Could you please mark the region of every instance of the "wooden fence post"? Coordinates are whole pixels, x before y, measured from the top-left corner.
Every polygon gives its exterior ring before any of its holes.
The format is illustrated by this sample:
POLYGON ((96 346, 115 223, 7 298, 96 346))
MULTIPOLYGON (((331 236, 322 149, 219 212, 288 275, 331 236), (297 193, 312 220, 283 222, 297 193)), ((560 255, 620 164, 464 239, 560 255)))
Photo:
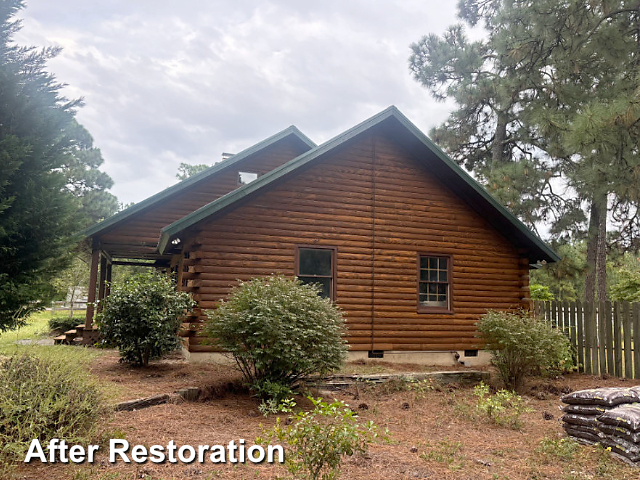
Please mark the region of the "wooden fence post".
POLYGON ((606 345, 606 325, 605 321, 606 313, 605 315, 606 307, 605 302, 601 301, 598 305, 598 313, 597 318, 598 322, 598 341, 599 359, 600 367, 599 374, 601 375, 605 374, 606 370, 606 353, 605 349, 606 345))
POLYGON ((622 377, 622 340, 621 323, 622 311, 620 303, 616 302, 614 305, 614 340, 613 338, 614 346, 614 357, 615 367, 614 371, 616 377, 622 377))
MULTIPOLYGON (((573 347, 576 348, 576 354, 577 352, 577 342, 576 319, 575 314, 576 310, 574 302, 569 302, 569 313, 570 335, 570 340, 573 347)), ((576 360, 577 362, 577 357, 576 360)))
POLYGON ((589 374, 593 374, 593 366, 592 359, 593 361, 592 351, 593 335, 593 331, 591 327, 591 313, 593 309, 593 304, 585 302, 583 310, 583 316, 585 336, 585 373, 589 374))
POLYGON ((594 303, 590 303, 590 315, 589 317, 590 329, 592 333, 591 338, 591 342, 590 346, 592 358, 592 375, 599 375, 599 367, 598 344, 597 314, 597 305, 594 301, 594 303))
POLYGON ((583 315, 583 308, 581 302, 577 300, 576 305, 576 312, 577 334, 577 344, 579 369, 577 370, 580 372, 584 372, 585 368, 584 341, 584 326, 582 317, 583 315))
POLYGON ((634 303, 632 311, 633 317, 633 331, 632 329, 633 336, 634 370, 634 378, 639 380, 640 376, 640 349, 639 345, 640 339, 640 302, 638 303, 634 303))
POLYGON ((613 337, 613 332, 612 303, 609 301, 605 301, 605 321, 606 333, 605 337, 607 352, 607 373, 611 375, 615 374, 614 364, 613 337))
POLYGON ((631 321, 630 306, 629 302, 624 302, 623 305, 623 325, 622 323, 624 342, 623 344, 624 348, 624 378, 633 378, 633 370, 632 349, 631 342, 632 344, 631 331, 631 321))

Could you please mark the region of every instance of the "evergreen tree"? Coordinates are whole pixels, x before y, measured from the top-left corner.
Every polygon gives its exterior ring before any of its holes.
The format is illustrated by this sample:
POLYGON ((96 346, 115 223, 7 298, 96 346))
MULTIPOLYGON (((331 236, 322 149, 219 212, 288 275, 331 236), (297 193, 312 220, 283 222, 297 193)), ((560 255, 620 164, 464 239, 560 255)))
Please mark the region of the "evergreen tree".
POLYGON ((184 162, 179 165, 178 172, 175 177, 182 181, 207 169, 211 166, 204 164, 189 164, 184 162))
POLYGON ((72 140, 72 147, 66 157, 66 165, 64 165, 64 173, 67 178, 67 188, 80 200, 82 213, 86 225, 91 225, 103 220, 117 212, 119 207, 117 198, 106 190, 113 186, 113 181, 109 175, 99 170, 104 161, 100 149, 93 146, 93 139, 89 132, 74 119, 64 133, 72 140))
POLYGON ((74 120, 75 109, 81 105, 79 100, 69 101, 60 94, 62 86, 45 70, 46 62, 58 53, 58 49, 52 48, 39 49, 15 45, 11 37, 20 27, 20 22, 13 18, 24 5, 21 0, 0 1, 0 116, 0 331, 21 325, 29 313, 43 306, 54 290, 50 280, 67 265, 70 247, 77 240, 73 237, 85 224, 82 208, 83 197, 85 193, 99 190, 110 183, 106 178, 91 178, 100 163, 85 131, 74 120))
POLYGON ((411 67, 415 77, 437 95, 444 89, 460 106, 447 123, 432 133, 458 160, 471 159, 467 164, 502 201, 506 203, 529 224, 538 220, 552 220, 552 233, 578 235, 584 232, 583 210, 588 211, 586 301, 594 300, 597 271, 598 299, 606 297, 606 262, 607 216, 612 199, 620 221, 619 238, 631 245, 635 218, 625 219, 621 212, 637 212, 640 165, 638 161, 638 82, 639 2, 619 0, 597 2, 541 0, 535 2, 520 0, 461 0, 459 4, 459 15, 469 27, 483 22, 487 35, 485 40, 471 43, 464 38, 462 25, 453 26, 443 39, 431 36, 412 46, 411 67), (564 195, 556 194, 558 188, 567 189, 564 195), (513 196, 505 198, 504 190, 511 191, 513 196))

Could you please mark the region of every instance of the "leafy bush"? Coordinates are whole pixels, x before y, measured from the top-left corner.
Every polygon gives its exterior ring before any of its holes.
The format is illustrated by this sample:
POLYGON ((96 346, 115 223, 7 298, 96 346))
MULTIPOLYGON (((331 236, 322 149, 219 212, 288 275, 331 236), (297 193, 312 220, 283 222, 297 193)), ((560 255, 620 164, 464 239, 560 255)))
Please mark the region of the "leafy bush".
POLYGON ((499 371, 501 378, 507 387, 517 391, 521 386, 526 375, 542 372, 552 373, 562 371, 572 366, 572 355, 570 342, 560 330, 554 328, 548 323, 534 317, 525 311, 509 312, 490 311, 481 318, 477 325, 479 336, 485 341, 485 348, 491 351, 493 355, 493 361, 499 371))
POLYGON ((43 444, 53 438, 64 438, 69 444, 87 442, 99 417, 105 412, 102 395, 82 364, 66 357, 42 356, 29 352, 8 357, 0 363, 0 463, 23 459, 32 440, 39 439, 43 444))
POLYGON ((81 319, 77 318, 69 317, 69 315, 56 315, 58 316, 51 317, 48 322, 49 327, 52 332, 57 332, 62 333, 75 328, 78 324, 83 323, 81 319))
POLYGON ((321 298, 317 286, 304 285, 296 279, 288 279, 282 276, 269 276, 242 283, 232 291, 227 300, 222 302, 215 310, 208 312, 209 321, 204 331, 214 342, 232 355, 245 380, 255 391, 270 395, 265 386, 268 381, 272 392, 274 383, 284 387, 290 387, 300 378, 313 373, 323 374, 338 369, 345 359, 347 348, 344 338, 344 320, 340 311, 330 300, 321 298))
POLYGON ((523 399, 518 395, 507 390, 498 390, 495 394, 491 394, 487 385, 482 383, 474 388, 474 394, 477 398, 476 410, 494 423, 501 426, 506 426, 515 429, 521 428, 520 416, 524 413, 530 412, 532 410, 525 406, 523 399))
POLYGON ((366 453, 369 444, 379 437, 378 427, 370 421, 363 424, 358 423, 356 414, 343 402, 337 401, 330 404, 325 402, 320 398, 316 399, 309 397, 315 408, 307 412, 301 411, 291 417, 291 423, 287 426, 282 426, 278 417, 275 427, 263 432, 264 437, 257 439, 257 443, 268 443, 274 439, 289 446, 285 461, 290 472, 303 478, 314 480, 320 479, 325 480, 334 479, 338 475, 343 456, 366 453))
POLYGON ((262 401, 258 408, 260 412, 266 417, 270 414, 287 413, 291 413, 296 405, 296 403, 293 398, 288 398, 279 401, 274 398, 269 398, 262 401))
POLYGON ((289 398, 293 397, 294 393, 290 386, 282 383, 272 381, 267 379, 256 382, 252 387, 253 393, 257 396, 263 399, 269 399, 278 403, 289 398))
POLYGON ((622 269, 617 273, 620 279, 618 283, 611 287, 611 298, 616 301, 640 302, 640 271, 631 271, 627 269, 622 269))
POLYGON ((529 288, 530 290, 530 296, 532 300, 553 301, 555 298, 549 287, 544 285, 538 284, 530 284, 529 288))
POLYGON ((150 359, 159 357, 179 347, 177 333, 186 314, 196 304, 186 292, 177 292, 170 276, 153 273, 144 273, 131 276, 121 283, 112 284, 110 295, 104 300, 103 311, 96 316, 96 323, 102 336, 117 347, 125 361, 139 365, 147 365, 150 359))
POLYGON ((546 462, 569 461, 573 459, 580 447, 578 442, 569 437, 570 438, 557 438, 545 437, 540 442, 539 446, 536 450, 545 460, 546 462))

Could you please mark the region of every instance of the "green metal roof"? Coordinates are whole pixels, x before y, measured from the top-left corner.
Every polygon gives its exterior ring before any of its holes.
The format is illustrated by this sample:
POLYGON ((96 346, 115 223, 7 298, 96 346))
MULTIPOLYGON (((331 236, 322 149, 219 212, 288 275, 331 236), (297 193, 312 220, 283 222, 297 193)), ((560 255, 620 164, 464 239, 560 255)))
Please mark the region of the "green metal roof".
POLYGON ((514 244, 528 249, 530 263, 544 260, 550 262, 561 259, 554 251, 495 199, 400 112, 394 105, 363 122, 260 177, 256 180, 223 196, 163 228, 158 246, 159 253, 164 253, 172 240, 178 237, 180 233, 210 216, 227 208, 232 208, 236 202, 269 186, 270 184, 360 135, 374 128, 389 134, 418 158, 429 165, 431 171, 514 244))
POLYGON ((83 231, 82 234, 86 237, 91 237, 109 228, 143 210, 148 208, 161 201, 201 181, 214 175, 220 171, 292 135, 310 148, 314 148, 317 145, 305 135, 296 127, 292 125, 270 137, 248 148, 241 152, 215 164, 209 168, 178 183, 169 187, 162 191, 126 209, 83 231))

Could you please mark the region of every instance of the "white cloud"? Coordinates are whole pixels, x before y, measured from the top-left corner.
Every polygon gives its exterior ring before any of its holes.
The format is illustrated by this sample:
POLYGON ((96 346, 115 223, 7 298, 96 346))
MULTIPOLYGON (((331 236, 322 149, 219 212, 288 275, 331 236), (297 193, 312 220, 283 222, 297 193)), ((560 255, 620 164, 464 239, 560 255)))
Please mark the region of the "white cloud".
POLYGON ((115 180, 114 192, 122 202, 139 201, 173 183, 179 162, 210 163, 218 160, 222 152, 237 152, 293 123, 317 142, 322 142, 394 103, 424 131, 445 119, 451 105, 435 103, 411 77, 408 70, 409 45, 428 33, 439 33, 455 21, 454 3, 431 0, 397 2, 362 0, 313 2, 285 1, 200 1, 164 2, 155 0, 94 2, 79 0, 31 0, 21 15, 25 26, 16 39, 23 44, 63 46, 62 54, 50 62, 50 70, 69 85, 64 92, 70 97, 84 97, 86 105, 77 116, 92 134, 105 159, 105 169, 115 180))

